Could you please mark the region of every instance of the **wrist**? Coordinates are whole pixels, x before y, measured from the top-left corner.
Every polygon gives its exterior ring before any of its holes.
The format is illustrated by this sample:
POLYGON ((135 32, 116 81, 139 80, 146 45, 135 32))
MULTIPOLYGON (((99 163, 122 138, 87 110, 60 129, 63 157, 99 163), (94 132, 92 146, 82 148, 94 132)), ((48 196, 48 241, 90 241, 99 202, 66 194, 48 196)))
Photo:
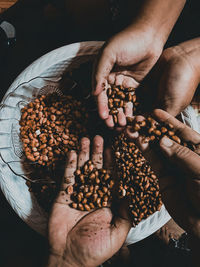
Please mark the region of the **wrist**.
POLYGON ((144 46, 145 49, 149 50, 149 53, 151 53, 157 57, 159 57, 161 54, 163 50, 164 44, 165 44, 163 40, 159 34, 157 32, 155 28, 150 25, 146 23, 140 22, 142 23, 135 22, 128 26, 124 31, 126 31, 128 36, 133 40, 133 43, 135 40, 137 35, 140 38, 138 39, 143 40, 144 46))
POLYGON ((133 19, 133 24, 142 25, 146 27, 151 28, 153 29, 154 35, 162 44, 163 47, 165 44, 171 31, 179 16, 185 4, 186 0, 165 0, 167 1, 159 0, 149 0, 145 1, 142 2, 144 2, 139 11, 137 16, 133 19))

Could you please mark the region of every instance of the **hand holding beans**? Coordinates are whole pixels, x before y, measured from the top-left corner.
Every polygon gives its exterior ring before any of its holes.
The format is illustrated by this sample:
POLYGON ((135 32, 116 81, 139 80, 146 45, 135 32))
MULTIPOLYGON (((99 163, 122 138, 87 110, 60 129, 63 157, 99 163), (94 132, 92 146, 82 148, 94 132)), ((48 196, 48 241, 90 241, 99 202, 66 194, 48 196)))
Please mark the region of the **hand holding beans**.
MULTIPOLYGON (((72 190, 75 179, 74 172, 78 169, 85 165, 88 160, 91 159, 95 168, 100 169, 104 166, 106 169, 110 168, 111 162, 111 157, 107 156, 104 161, 103 156, 103 140, 100 136, 96 136, 93 141, 93 146, 91 154, 90 151, 90 140, 87 138, 82 138, 80 146, 80 151, 78 155, 73 151, 69 152, 62 185, 58 196, 53 206, 51 215, 49 221, 49 232, 50 254, 48 266, 58 266, 59 264, 65 266, 98 266, 109 258, 119 250, 125 240, 131 225, 128 220, 117 218, 116 221, 115 226, 111 224, 112 218, 112 214, 110 208, 103 208, 95 210, 91 212, 78 210, 70 207, 72 190)), ((110 154, 105 151, 105 155, 110 154)))
MULTIPOLYGON (((156 35, 152 34, 152 31, 145 27, 146 23, 141 25, 136 24, 127 28, 114 36, 106 43, 100 52, 99 58, 94 68, 93 79, 93 87, 94 91, 93 93, 97 98, 98 108, 100 117, 104 120, 108 127, 113 127, 117 124, 109 114, 108 100, 105 89, 109 83, 111 85, 121 86, 124 88, 132 87, 133 88, 137 88, 157 61, 163 49, 162 44, 160 39, 155 38, 156 35)), ((120 108, 117 120, 118 125, 122 127, 126 125, 126 116, 132 116, 133 110, 131 102, 125 106, 125 109, 120 108)))
POLYGON ((179 134, 180 139, 187 143, 191 143, 194 151, 191 151, 189 148, 185 147, 170 139, 166 136, 162 138, 157 146, 149 146, 148 142, 144 143, 142 137, 128 131, 129 138, 136 138, 139 147, 157 175, 159 179, 160 188, 162 199, 166 207, 173 218, 178 224, 190 234, 195 237, 200 241, 200 211, 199 207, 200 197, 200 147, 200 135, 167 113, 161 110, 154 110, 154 116, 159 122, 173 125, 174 128, 179 134))

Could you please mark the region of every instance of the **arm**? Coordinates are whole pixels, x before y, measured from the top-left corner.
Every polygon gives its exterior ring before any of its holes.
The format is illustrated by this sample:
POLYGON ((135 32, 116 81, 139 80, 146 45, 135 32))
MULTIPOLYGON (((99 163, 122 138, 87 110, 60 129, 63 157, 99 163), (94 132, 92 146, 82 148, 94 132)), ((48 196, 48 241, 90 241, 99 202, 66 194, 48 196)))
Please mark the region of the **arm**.
POLYGON ((132 25, 131 26, 136 24, 141 25, 143 25, 152 28, 154 32, 160 36, 163 44, 164 45, 170 33, 180 14, 185 4, 186 0, 176 0, 178 1, 170 0, 165 1, 161 0, 145 0, 138 13, 137 17, 133 19, 132 25))

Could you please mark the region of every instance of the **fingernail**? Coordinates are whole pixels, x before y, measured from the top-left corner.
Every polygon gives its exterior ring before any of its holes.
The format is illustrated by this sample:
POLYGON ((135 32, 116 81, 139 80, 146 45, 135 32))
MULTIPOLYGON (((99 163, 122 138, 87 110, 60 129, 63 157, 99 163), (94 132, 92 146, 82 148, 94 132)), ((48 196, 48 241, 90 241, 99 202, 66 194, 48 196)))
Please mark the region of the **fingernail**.
POLYGON ((161 140, 161 145, 168 147, 171 147, 173 145, 173 141, 167 137, 163 137, 161 140))

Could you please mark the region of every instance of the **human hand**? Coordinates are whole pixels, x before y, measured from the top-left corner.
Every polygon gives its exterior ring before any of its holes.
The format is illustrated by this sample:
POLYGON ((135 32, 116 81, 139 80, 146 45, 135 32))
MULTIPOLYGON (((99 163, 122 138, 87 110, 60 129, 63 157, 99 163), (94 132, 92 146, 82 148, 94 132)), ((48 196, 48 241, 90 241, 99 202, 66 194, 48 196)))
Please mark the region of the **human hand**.
MULTIPOLYGON (((153 29, 149 27, 148 29, 137 25, 135 27, 131 26, 127 28, 110 39, 104 46, 100 53, 99 58, 94 68, 93 79, 93 87, 94 91, 93 94, 97 96, 98 108, 100 117, 104 120, 109 127, 114 127, 114 123, 111 115, 109 115, 108 100, 105 88, 106 88, 108 83, 110 84, 121 85, 125 87, 138 87, 141 82, 157 61, 162 51, 163 45, 162 41, 157 36, 153 29)), ((132 104, 128 103, 124 110, 119 108, 118 121, 118 126, 126 126, 126 116, 132 116, 132 104)))
POLYGON ((189 105, 194 95, 196 89, 200 81, 200 74, 199 70, 200 64, 200 38, 197 38, 190 41, 185 42, 174 47, 169 48, 165 50, 162 54, 150 76, 150 84, 151 88, 147 88, 150 95, 155 88, 155 106, 161 108, 165 110, 172 115, 175 116, 177 115, 189 105))
POLYGON ((128 220, 119 218, 116 219, 115 225, 111 224, 112 218, 112 213, 110 208, 103 208, 94 210, 90 212, 77 210, 70 207, 70 195, 66 193, 65 189, 74 183, 74 173, 76 169, 81 167, 87 161, 91 158, 94 165, 99 169, 103 167, 105 161, 104 168, 109 169, 112 165, 109 151, 105 151, 106 158, 103 162, 103 140, 101 136, 96 136, 93 141, 92 153, 90 158, 90 142, 88 138, 82 138, 80 152, 78 155, 73 151, 69 152, 65 172, 64 179, 61 190, 52 208, 52 211, 49 220, 49 234, 50 254, 48 267, 59 266, 65 267, 70 266, 85 266, 90 267, 97 266, 104 262, 119 250, 123 244, 130 229, 131 225, 128 220))
POLYGON ((149 143, 144 143, 141 136, 137 137, 137 134, 127 130, 129 137, 136 139, 137 144, 148 161, 149 161, 159 180, 161 195, 163 201, 168 211, 174 220, 185 230, 200 241, 200 207, 199 209, 200 196, 200 135, 189 127, 185 125, 163 110, 154 110, 154 116, 157 121, 173 125, 180 138, 187 142, 191 142, 195 148, 194 152, 187 148, 180 145, 165 136, 159 141, 159 147, 155 146, 149 146, 149 143))

